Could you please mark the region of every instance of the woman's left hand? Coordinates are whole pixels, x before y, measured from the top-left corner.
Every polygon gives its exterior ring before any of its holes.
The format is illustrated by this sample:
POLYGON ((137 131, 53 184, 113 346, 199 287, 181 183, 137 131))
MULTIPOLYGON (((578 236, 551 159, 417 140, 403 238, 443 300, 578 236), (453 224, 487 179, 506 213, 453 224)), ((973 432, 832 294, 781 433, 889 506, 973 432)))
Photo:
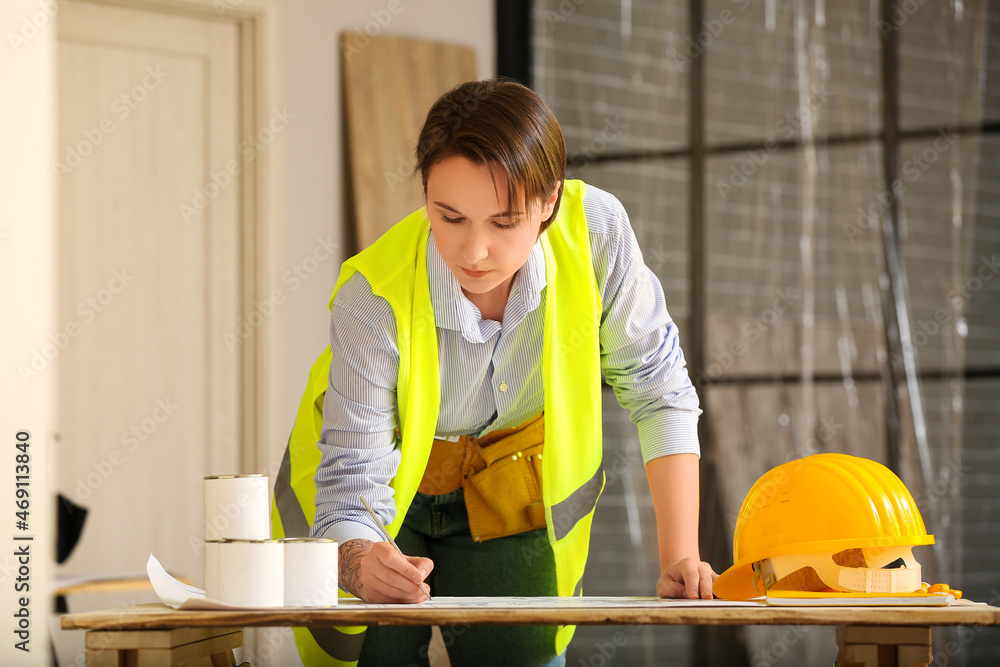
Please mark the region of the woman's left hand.
POLYGON ((657 593, 659 597, 664 598, 713 599, 712 585, 718 575, 707 562, 688 557, 684 558, 669 565, 662 573, 657 585, 657 593))

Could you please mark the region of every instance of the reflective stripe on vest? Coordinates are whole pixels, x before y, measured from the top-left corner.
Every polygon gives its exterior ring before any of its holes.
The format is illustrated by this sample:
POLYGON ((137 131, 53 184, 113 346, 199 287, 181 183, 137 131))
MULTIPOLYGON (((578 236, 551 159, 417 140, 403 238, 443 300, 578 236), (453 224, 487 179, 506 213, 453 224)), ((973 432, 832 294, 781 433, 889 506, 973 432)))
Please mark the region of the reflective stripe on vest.
MULTIPOLYGON (((584 184, 579 181, 565 181, 558 217, 540 238, 545 257, 546 281, 542 365, 544 394, 546 456, 543 460, 543 493, 549 540, 555 560, 559 596, 581 595, 594 509, 603 487, 599 326, 602 311, 583 206, 584 184)), ((395 317, 400 358, 397 391, 402 438, 399 470, 391 482, 396 504, 395 520, 387 527, 391 535, 397 535, 425 470, 435 432, 440 400, 440 377, 435 324, 426 267, 426 254, 430 225, 423 208, 398 223, 370 247, 345 262, 330 302, 331 306, 337 291, 356 271, 364 275, 375 294, 389 301, 395 317), (386 263, 386 256, 401 259, 386 263)), ((275 537, 308 530, 315 516, 315 471, 318 465, 323 401, 328 382, 330 355, 328 347, 310 370, 309 380, 276 481, 272 519, 275 537)), ((317 640, 313 635, 296 631, 296 640, 305 664, 344 664, 350 644, 360 646, 358 627, 317 640)), ((561 626, 556 637, 556 654, 563 653, 572 636, 573 626, 561 626)))
POLYGON ((580 520, 593 511, 603 487, 604 479, 603 465, 601 465, 590 480, 580 487, 569 497, 555 505, 551 509, 551 514, 556 540, 563 540, 580 520))

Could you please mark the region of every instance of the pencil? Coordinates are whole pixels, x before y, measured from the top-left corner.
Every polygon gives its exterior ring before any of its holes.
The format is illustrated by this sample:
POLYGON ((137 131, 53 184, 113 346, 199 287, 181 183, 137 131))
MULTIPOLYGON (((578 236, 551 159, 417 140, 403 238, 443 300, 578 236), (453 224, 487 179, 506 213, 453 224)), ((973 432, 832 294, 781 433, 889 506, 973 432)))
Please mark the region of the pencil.
MULTIPOLYGON (((360 499, 382 533, 388 541, 396 550, 400 555, 404 555, 403 553, 378 517, 364 498, 363 495, 359 495, 360 499)), ((428 588, 421 582, 419 586, 429 601, 431 598, 428 588)))

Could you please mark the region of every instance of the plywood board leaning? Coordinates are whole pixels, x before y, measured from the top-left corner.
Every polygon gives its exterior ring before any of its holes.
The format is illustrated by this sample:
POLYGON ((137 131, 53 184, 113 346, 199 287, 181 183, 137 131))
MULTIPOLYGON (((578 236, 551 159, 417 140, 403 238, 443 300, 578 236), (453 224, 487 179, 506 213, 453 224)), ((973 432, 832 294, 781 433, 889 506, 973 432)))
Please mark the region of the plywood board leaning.
POLYGON ((411 38, 387 36, 370 37, 360 33, 347 32, 341 38, 344 103, 356 251, 367 247, 392 225, 424 204, 421 181, 411 178, 418 133, 428 110, 436 99, 459 83, 475 79, 477 75, 475 53, 472 47, 411 38))

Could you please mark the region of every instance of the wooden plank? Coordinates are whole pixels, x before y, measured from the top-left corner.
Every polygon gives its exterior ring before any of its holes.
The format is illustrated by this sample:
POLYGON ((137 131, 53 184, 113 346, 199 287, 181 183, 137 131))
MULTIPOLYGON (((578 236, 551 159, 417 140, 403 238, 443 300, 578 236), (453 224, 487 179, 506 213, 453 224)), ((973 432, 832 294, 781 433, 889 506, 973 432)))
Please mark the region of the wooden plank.
POLYGON ((897 667, 897 646, 890 644, 877 644, 877 667, 897 667))
MULTIPOLYGON (((147 576, 139 577, 115 578, 111 579, 105 578, 96 578, 92 580, 78 581, 60 586, 51 593, 56 596, 65 596, 75 594, 103 593, 140 590, 151 590, 152 586, 147 576)), ((188 581, 184 583, 192 583, 188 581)))
POLYGON ((211 657, 212 663, 212 667, 235 667, 237 665, 233 651, 230 648, 230 650, 220 653, 213 654, 211 657))
POLYGON ((879 660, 878 645, 874 644, 846 644, 843 648, 847 664, 858 663, 867 667, 879 667, 879 660))
POLYGON ((125 667, 125 652, 116 650, 86 650, 86 667, 125 667))
POLYGON ((218 636, 172 648, 158 648, 142 649, 138 651, 138 667, 169 667, 190 661, 201 660, 211 666, 213 655, 237 648, 242 645, 243 637, 242 630, 224 635, 218 636))
POLYGON ((838 641, 842 632, 844 643, 861 644, 892 644, 931 645, 931 627, 884 626, 837 626, 838 641))
POLYGON ((930 644, 926 645, 902 645, 898 647, 897 660, 898 667, 925 667, 932 659, 932 650, 930 644))
POLYGON ((249 627, 303 625, 436 625, 467 624, 486 625, 555 624, 595 625, 634 624, 699 625, 839 625, 905 626, 998 625, 998 608, 984 605, 957 606, 938 608, 864 607, 770 607, 674 606, 642 607, 618 606, 501 609, 482 606, 455 608, 437 608, 426 605, 369 605, 344 602, 333 608, 229 611, 181 611, 157 604, 63 615, 60 622, 63 629, 162 629, 188 627, 249 627))
MULTIPOLYGON (((112 578, 98 578, 76 581, 61 585, 52 592, 53 596, 66 596, 80 594, 100 594, 126 591, 153 590, 147 575, 140 577, 112 578)), ((190 578, 176 573, 170 572, 171 576, 185 584, 194 585, 194 581, 190 578)))
POLYGON ((179 628, 168 630, 92 631, 87 633, 85 640, 86 649, 105 649, 170 648, 209 638, 239 631, 240 627, 221 627, 219 628, 179 628))
POLYGON ((477 75, 475 52, 472 47, 410 38, 381 35, 374 37, 346 31, 341 38, 341 51, 345 109, 357 250, 367 247, 392 225, 425 204, 420 179, 411 179, 417 136, 431 104, 442 94, 461 82, 475 79, 477 75))
POLYGON ((199 657, 206 657, 211 658, 213 655, 241 647, 243 643, 243 632, 239 631, 229 634, 215 637, 201 641, 170 649, 169 653, 172 660, 171 664, 179 663, 199 657))

